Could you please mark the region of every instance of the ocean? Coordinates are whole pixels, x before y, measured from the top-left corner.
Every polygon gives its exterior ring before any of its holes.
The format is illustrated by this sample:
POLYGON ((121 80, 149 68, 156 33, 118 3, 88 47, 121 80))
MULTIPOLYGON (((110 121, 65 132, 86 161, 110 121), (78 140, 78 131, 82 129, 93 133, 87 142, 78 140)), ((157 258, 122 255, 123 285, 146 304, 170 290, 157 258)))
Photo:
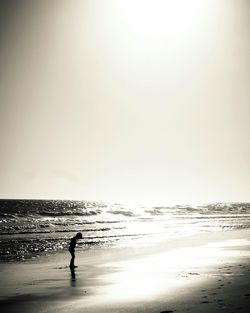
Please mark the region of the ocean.
POLYGON ((212 203, 203 205, 191 206, 178 205, 172 206, 132 206, 85 201, 53 200, 0 200, 0 262, 20 261, 67 249, 71 238, 78 232, 83 233, 83 239, 78 242, 79 249, 90 249, 94 247, 104 248, 110 246, 152 245, 156 242, 171 240, 178 237, 184 237, 200 233, 231 230, 235 229, 250 228, 250 203, 212 203))

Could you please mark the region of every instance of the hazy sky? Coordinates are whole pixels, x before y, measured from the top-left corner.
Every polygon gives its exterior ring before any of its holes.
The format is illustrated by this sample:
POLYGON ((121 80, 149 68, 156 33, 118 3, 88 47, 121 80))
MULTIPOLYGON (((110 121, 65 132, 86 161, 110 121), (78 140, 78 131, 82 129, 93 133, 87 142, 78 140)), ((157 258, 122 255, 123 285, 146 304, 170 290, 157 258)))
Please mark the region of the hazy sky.
POLYGON ((0 0, 0 136, 1 140, 0 167, 0 198, 55 198, 118 201, 168 203, 220 201, 250 201, 250 1, 246 0, 58 0, 26 1, 0 0))

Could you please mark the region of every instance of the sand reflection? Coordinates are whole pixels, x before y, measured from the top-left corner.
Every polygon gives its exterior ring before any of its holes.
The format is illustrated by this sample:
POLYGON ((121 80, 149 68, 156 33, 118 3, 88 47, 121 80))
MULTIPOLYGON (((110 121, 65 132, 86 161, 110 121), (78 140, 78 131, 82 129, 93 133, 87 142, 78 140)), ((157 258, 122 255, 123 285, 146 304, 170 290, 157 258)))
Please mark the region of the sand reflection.
POLYGON ((100 277, 104 285, 102 292, 103 298, 108 301, 139 301, 147 298, 151 300, 162 295, 172 294, 177 292, 178 287, 189 286, 194 283, 199 282, 203 279, 207 279, 207 274, 208 269, 217 264, 230 258, 230 262, 235 257, 239 256, 239 250, 233 249, 234 246, 241 245, 249 245, 249 241, 239 241, 235 240, 232 242, 226 241, 215 244, 209 244, 192 248, 184 248, 168 252, 151 255, 142 258, 126 261, 110 263, 105 265, 114 269, 113 273, 106 274, 100 277), (230 245, 231 249, 227 249, 230 245))

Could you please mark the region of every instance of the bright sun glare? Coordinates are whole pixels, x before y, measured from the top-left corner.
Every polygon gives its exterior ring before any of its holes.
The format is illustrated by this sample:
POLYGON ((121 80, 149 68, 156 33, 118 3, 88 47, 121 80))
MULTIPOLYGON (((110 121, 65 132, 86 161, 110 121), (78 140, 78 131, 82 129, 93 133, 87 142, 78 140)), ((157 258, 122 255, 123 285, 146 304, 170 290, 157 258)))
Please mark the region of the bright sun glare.
POLYGON ((130 0, 128 1, 109 1, 110 8, 115 14, 114 19, 118 28, 123 36, 127 31, 128 35, 133 35, 140 42, 144 40, 148 43, 153 40, 156 43, 162 41, 165 36, 166 40, 170 38, 180 42, 181 41, 186 45, 186 40, 190 40, 200 34, 201 35, 208 22, 211 26, 211 18, 215 8, 214 1, 205 1, 193 0, 189 1, 183 0, 140 0, 134 1, 130 0))
MULTIPOLYGON (((118 269, 115 273, 110 273, 101 277, 102 280, 108 280, 109 284, 104 289, 105 291, 103 295, 104 299, 113 299, 113 301, 127 301, 145 299, 145 297, 153 297, 158 294, 162 294, 166 296, 166 293, 173 294, 179 286, 186 284, 188 289, 192 284, 205 278, 206 274, 201 272, 201 268, 206 269, 220 263, 224 260, 239 256, 239 252, 233 249, 222 249, 226 246, 231 247, 243 245, 249 246, 249 242, 245 240, 233 240, 231 241, 221 241, 215 244, 210 244, 189 248, 177 249, 173 251, 150 255, 147 256, 142 259, 123 261, 104 265, 107 266, 113 266, 118 269), (189 279, 185 278, 190 275, 189 279)), ((245 251, 243 255, 249 255, 249 251, 245 251)))
POLYGON ((249 75, 247 70, 249 63, 249 13, 241 1, 219 0, 63 0, 51 1, 23 1, 26 5, 11 6, 16 14, 6 15, 6 25, 3 29, 3 52, 1 72, 5 82, 0 91, 3 101, 2 122, 3 149, 1 198, 79 199, 140 204, 169 205, 179 203, 223 201, 247 201, 249 193, 248 175, 249 171, 248 153, 249 113, 249 75), (15 128, 11 127, 15 116, 15 128))

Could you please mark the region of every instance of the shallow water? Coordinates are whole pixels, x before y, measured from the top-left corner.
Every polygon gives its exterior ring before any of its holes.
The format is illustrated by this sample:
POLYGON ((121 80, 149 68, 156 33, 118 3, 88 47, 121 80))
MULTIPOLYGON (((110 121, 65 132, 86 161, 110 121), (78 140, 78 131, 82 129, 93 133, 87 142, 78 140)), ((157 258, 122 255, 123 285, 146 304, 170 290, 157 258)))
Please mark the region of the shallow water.
POLYGON ((82 201, 30 200, 0 200, 0 261, 23 260, 27 258, 34 257, 44 253, 48 253, 67 248, 70 239, 77 232, 82 232, 83 238, 78 244, 83 250, 95 246, 104 247, 110 245, 116 245, 151 244, 157 241, 166 240, 198 233, 235 229, 250 228, 250 203, 217 203, 195 206, 171 206, 167 207, 125 206, 118 204, 112 204, 82 201))

